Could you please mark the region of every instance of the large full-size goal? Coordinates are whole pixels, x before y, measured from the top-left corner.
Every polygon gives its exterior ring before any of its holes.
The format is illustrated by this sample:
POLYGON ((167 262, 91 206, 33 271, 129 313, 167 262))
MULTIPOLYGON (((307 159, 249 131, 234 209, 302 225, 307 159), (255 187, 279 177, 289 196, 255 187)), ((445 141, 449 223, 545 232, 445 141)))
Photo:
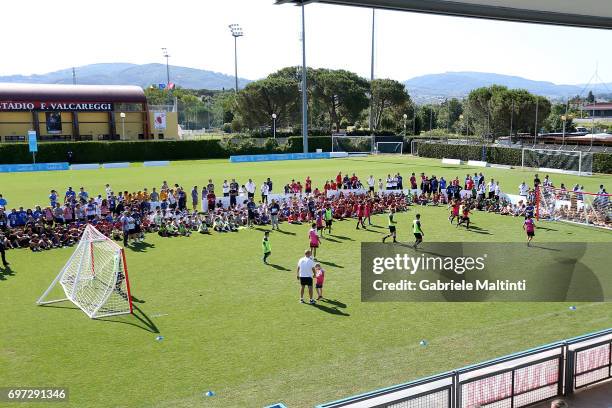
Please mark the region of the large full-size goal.
POLYGON ((403 154, 403 142, 376 142, 376 146, 375 152, 378 154, 403 154))
POLYGON ((591 175, 593 164, 593 154, 589 152, 558 150, 534 149, 523 148, 522 151, 522 167, 534 168, 541 172, 559 173, 579 175, 591 175))
POLYGON ((374 136, 349 136, 342 134, 332 134, 332 152, 345 152, 349 154, 371 154, 374 148, 374 136))
POLYGON ((123 248, 100 232, 93 226, 88 224, 85 229, 75 251, 50 286, 38 300, 37 304, 41 305, 68 300, 72 302, 91 318, 97 318, 115 315, 132 313, 132 303, 127 265, 123 248))
POLYGON ((611 195, 603 193, 592 193, 580 191, 570 191, 548 187, 541 187, 536 190, 536 217, 539 219, 570 222, 603 228, 612 229, 612 206, 611 195))

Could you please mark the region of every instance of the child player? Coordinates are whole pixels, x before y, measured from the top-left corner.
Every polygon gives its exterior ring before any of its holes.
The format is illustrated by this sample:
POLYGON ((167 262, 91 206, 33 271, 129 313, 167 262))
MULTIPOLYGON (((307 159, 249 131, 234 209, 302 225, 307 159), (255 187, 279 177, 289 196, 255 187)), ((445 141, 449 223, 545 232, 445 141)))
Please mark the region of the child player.
POLYGON ((419 244, 423 241, 424 232, 423 232, 420 220, 420 214, 416 214, 416 217, 414 221, 413 219, 413 231, 415 238, 415 242, 413 246, 415 250, 419 244))
POLYGON ((325 275, 325 271, 324 270, 318 262, 315 266, 315 281, 316 279, 315 285, 318 297, 317 296, 317 300, 321 300, 323 297, 323 287, 325 275))
POLYGON ((393 238, 393 242, 396 243, 397 242, 396 237, 396 225, 395 227, 396 222, 394 218, 395 209, 393 207, 389 207, 388 220, 388 222, 389 234, 382 238, 382 242, 384 243, 385 242, 387 238, 391 237, 393 238))
POLYGON ((535 223, 532 217, 533 216, 528 216, 525 220, 523 225, 523 229, 524 229, 527 235, 527 246, 530 246, 530 244, 532 240, 535 235, 535 223))
POLYGON ((331 234, 332 230, 333 216, 333 212, 330 204, 328 204, 325 209, 324 212, 324 217, 325 225, 328 230, 328 233, 331 234))
POLYGON ((461 216, 458 220, 457 227, 462 224, 465 223, 466 225, 466 229, 469 229, 470 221, 469 215, 470 213, 469 208, 469 204, 465 203, 460 206, 460 212, 461 216))
POLYGON ((264 237, 262 241, 263 257, 263 261, 267 266, 267 259, 271 254, 271 247, 269 239, 269 231, 265 231, 264 233, 264 237))
POLYGON ((320 241, 316 228, 316 223, 313 223, 308 235, 309 235, 309 239, 310 247, 313 257, 316 261, 316 256, 317 248, 319 247, 320 241))
POLYGON ((358 220, 357 222, 356 229, 359 229, 360 224, 364 230, 366 228, 364 221, 365 217, 365 206, 364 202, 361 202, 356 205, 357 209, 357 216, 358 220))
POLYGON ((318 210, 316 213, 316 222, 315 220, 317 231, 322 237, 324 229, 323 218, 323 210, 318 210))
POLYGON ((458 223, 459 221, 459 210, 460 204, 459 200, 451 200, 450 206, 451 208, 451 212, 449 216, 449 220, 452 225, 454 219, 457 218, 458 223))

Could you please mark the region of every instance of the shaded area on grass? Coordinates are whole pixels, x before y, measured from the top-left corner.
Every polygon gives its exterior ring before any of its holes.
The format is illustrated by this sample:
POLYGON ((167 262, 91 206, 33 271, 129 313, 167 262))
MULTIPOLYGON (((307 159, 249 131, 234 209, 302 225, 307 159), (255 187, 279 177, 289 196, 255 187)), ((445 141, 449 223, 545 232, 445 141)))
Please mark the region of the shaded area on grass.
POLYGON ((9 267, 11 266, 3 266, 5 267, 0 267, 0 281, 5 280, 7 280, 7 277, 10 277, 15 276, 15 272, 9 267))

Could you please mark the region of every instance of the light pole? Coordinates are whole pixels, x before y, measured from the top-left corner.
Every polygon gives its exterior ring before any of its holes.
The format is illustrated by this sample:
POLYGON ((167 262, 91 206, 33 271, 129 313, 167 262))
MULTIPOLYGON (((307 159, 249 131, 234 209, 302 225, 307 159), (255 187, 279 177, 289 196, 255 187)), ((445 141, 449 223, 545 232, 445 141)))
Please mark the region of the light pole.
MULTIPOLYGON (((459 115, 459 119, 462 123, 463 126, 463 122, 464 116, 465 115, 461 114, 459 115)), ((460 133, 461 135, 461 130, 460 133)))
POLYGON ((567 116, 562 114, 561 119, 563 122, 562 140, 562 145, 563 147, 565 140, 566 128, 566 124, 567 116))
POLYGON ((231 31, 232 36, 234 37, 235 47, 235 88, 236 94, 238 91, 238 84, 237 63, 237 38, 243 36, 244 34, 241 27, 237 24, 230 24, 229 27, 231 31))
MULTIPOLYGON (((372 89, 372 85, 374 78, 375 51, 375 10, 373 7, 372 11, 372 15, 371 48, 371 59, 370 86, 372 89)), ((373 128, 373 97, 371 89, 370 92, 370 105, 369 124, 370 132, 373 136, 374 133, 373 128)))
POLYGON ((407 132, 406 127, 407 129, 407 118, 408 116, 405 112, 403 115, 404 124, 403 122, 404 128, 404 137, 406 136, 407 132))
POLYGON ((277 117, 276 113, 273 113, 271 116, 273 120, 273 137, 275 140, 276 136, 276 121, 277 117))
POLYGON ((120 115, 122 122, 122 132, 121 139, 126 139, 125 134, 125 122, 126 114, 123 112, 121 112, 120 115))
POLYGON ((305 28, 305 5, 302 0, 301 5, 302 38, 302 74, 301 78, 302 94, 302 126, 303 148, 303 153, 308 153, 308 122, 307 87, 307 77, 306 54, 306 47, 305 43, 306 39, 305 28))
POLYGON ((167 48, 163 47, 160 49, 162 49, 163 57, 167 58, 166 59, 166 65, 167 81, 166 86, 168 89, 170 82, 169 61, 169 57, 170 57, 168 53, 167 48))

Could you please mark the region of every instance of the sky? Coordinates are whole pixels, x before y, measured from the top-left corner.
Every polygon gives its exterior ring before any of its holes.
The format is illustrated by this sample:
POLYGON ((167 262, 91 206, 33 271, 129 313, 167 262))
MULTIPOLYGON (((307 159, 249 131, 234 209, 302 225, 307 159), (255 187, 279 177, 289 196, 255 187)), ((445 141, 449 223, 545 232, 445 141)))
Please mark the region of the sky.
MULTIPOLYGON (((44 73, 70 67, 102 62, 165 63, 160 47, 166 47, 170 55, 170 64, 210 70, 234 75, 234 43, 227 24, 240 23, 245 35, 238 39, 238 72, 240 77, 251 79, 261 78, 282 67, 301 64, 301 12, 299 7, 274 4, 274 0, 53 0, 32 0, 3 2, 3 35, 0 75, 44 73)), ((597 69, 602 81, 612 82, 612 31, 493 21, 392 11, 376 10, 375 77, 405 80, 421 75, 454 71, 492 72, 563 84, 587 83, 597 69)), ((306 5, 306 32, 307 64, 313 67, 344 68, 370 78, 371 9, 317 4, 306 5)))

